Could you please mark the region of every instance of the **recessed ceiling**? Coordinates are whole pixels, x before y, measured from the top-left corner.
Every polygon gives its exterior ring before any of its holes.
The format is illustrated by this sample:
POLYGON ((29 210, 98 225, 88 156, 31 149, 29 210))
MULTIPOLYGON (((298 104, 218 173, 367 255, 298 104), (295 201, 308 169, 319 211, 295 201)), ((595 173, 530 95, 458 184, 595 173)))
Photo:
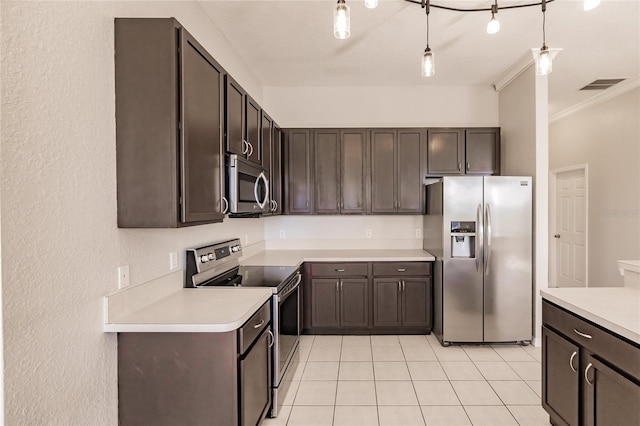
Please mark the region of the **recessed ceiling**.
MULTIPOLYGON (((501 24, 500 32, 490 36, 485 30, 491 12, 463 13, 431 8, 430 21, 430 45, 436 56, 436 75, 427 79, 420 76, 420 60, 426 44, 426 17, 421 6, 401 0, 381 1, 377 9, 365 9, 363 0, 346 0, 351 9, 351 37, 345 40, 334 39, 332 25, 334 1, 259 0, 255 1, 201 1, 203 8, 236 51, 265 87, 280 86, 355 86, 490 85, 527 52, 542 45, 542 15, 540 7, 503 10, 498 13, 501 24)), ((602 92, 578 90, 596 79, 621 77, 632 80, 640 78, 640 0, 622 1, 603 1, 595 10, 583 11, 582 1, 556 0, 547 5, 546 41, 549 48, 563 48, 554 61, 553 71, 549 78, 549 114, 555 114, 602 92)), ((457 7, 489 7, 494 1, 458 0, 437 3, 457 7)), ((520 2, 499 2, 502 7, 520 2)))

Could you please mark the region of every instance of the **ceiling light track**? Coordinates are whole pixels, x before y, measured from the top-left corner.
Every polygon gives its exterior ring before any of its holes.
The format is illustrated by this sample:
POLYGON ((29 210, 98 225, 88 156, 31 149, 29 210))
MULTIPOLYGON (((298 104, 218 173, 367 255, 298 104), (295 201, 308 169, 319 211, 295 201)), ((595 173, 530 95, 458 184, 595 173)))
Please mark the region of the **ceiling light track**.
MULTIPOLYGON (((457 8, 430 3, 430 7, 440 9, 458 12, 492 12, 493 6, 482 8, 457 8)), ((518 4, 505 6, 498 6, 496 10, 504 10, 522 8, 526 7, 541 6, 543 2, 537 2, 533 3, 518 4)), ((419 4, 422 8, 426 8, 426 1, 410 0, 404 0, 404 1, 415 4, 419 4)), ((548 4, 556 0, 549 0, 545 2, 548 4)))

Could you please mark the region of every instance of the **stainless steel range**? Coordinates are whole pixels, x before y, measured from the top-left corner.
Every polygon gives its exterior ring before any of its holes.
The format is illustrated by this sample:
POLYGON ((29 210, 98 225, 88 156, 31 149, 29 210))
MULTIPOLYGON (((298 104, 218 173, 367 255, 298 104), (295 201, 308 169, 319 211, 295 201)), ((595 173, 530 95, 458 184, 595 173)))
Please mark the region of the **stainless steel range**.
POLYGON ((242 253, 242 247, 239 239, 231 239, 210 244, 206 246, 187 250, 186 257, 186 287, 195 288, 211 286, 232 286, 240 289, 244 287, 272 287, 272 320, 271 329, 274 336, 274 343, 272 349, 272 405, 269 416, 276 417, 291 383, 299 360, 298 349, 301 326, 300 303, 300 284, 302 277, 298 268, 289 266, 240 266, 238 260, 242 253))

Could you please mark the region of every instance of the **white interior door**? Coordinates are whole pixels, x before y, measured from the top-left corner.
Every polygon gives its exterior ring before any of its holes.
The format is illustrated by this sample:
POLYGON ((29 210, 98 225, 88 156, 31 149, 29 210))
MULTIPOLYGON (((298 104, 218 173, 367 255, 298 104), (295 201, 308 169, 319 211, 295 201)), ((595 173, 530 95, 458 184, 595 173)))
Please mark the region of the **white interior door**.
POLYGON ((556 287, 587 287, 587 277, 588 257, 587 246, 588 218, 587 213, 587 187, 586 166, 571 170, 559 171, 555 174, 555 234, 553 235, 555 270, 554 276, 556 287))

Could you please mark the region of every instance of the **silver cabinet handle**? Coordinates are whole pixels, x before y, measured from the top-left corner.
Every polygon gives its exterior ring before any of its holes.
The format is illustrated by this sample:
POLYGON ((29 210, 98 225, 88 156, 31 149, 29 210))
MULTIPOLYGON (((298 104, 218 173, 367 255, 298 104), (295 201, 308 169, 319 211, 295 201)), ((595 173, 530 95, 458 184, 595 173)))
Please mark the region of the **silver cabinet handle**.
POLYGON ((468 172, 470 169, 470 164, 468 161, 466 164, 466 171, 468 172))
POLYGON ((458 171, 461 171, 461 164, 462 163, 458 162, 458 171))
POLYGON ((345 269, 335 269, 336 272, 345 272, 345 269))
POLYGON ((398 281, 398 292, 402 291, 401 290, 401 281, 398 281))
POLYGON ((588 334, 581 332, 574 328, 573 331, 580 336, 588 339, 592 339, 592 336, 588 334))
POLYGON ((406 268, 397 268, 397 271, 400 272, 406 272, 406 268))
POLYGON ((277 211, 278 207, 278 202, 275 200, 274 199, 275 207, 274 211, 277 211))
POLYGON ((405 285, 406 285, 404 280, 402 280, 402 290, 404 293, 405 289, 405 285))
POLYGON ((336 292, 339 292, 339 281, 340 280, 336 281, 336 292))
POLYGON ((268 330, 267 332, 270 337, 271 341, 269 345, 268 346, 269 348, 273 347, 273 346, 275 342, 275 338, 271 330, 268 330))
POLYGON ((242 141, 242 155, 246 155, 249 151, 249 145, 247 141, 243 140, 242 141))
POLYGON ((573 365, 573 361, 577 354, 577 353, 575 350, 571 356, 569 363, 571 370, 575 373, 577 373, 577 371, 574 367, 573 365))
POLYGON ((250 157, 253 155, 254 150, 253 145, 249 142, 247 142, 247 143, 249 147, 249 154, 248 152, 247 156, 250 157))
POLYGON ((588 372, 591 368, 593 366, 592 363, 589 363, 585 369, 584 373, 584 377, 586 381, 589 385, 593 385, 593 384, 588 378, 588 372))
POLYGON ((343 290, 343 283, 344 282, 340 281, 340 292, 344 291, 343 290))
POLYGON ((254 329, 257 329, 261 327, 265 322, 265 321, 263 318, 260 322, 253 326, 254 329))
POLYGON ((226 214, 228 212, 229 206, 228 200, 223 195, 222 199, 224 207, 222 213, 222 214, 226 214))

